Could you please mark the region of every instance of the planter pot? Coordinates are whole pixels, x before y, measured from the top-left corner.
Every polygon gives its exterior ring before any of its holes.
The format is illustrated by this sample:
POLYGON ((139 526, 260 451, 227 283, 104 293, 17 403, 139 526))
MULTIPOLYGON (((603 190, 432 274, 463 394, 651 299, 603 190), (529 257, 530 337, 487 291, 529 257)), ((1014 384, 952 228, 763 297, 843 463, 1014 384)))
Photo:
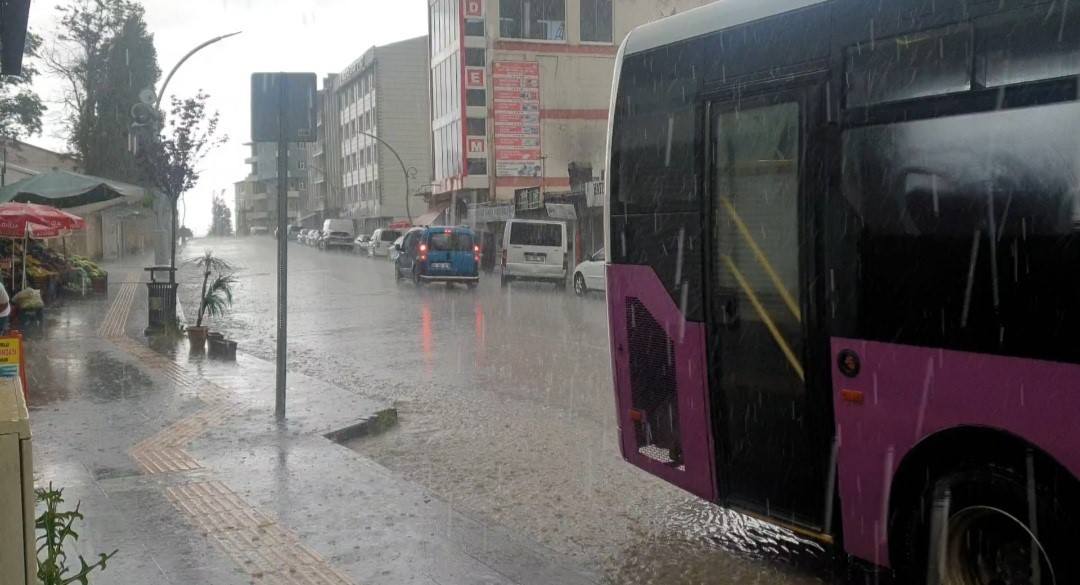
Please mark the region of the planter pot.
POLYGON ((237 341, 226 340, 223 336, 219 338, 210 337, 209 342, 209 346, 208 357, 221 359, 229 361, 235 361, 236 357, 237 341))
POLYGON ((196 327, 192 326, 187 328, 187 333, 190 346, 192 351, 204 351, 208 333, 208 327, 196 327))
POLYGON ((219 332, 209 332, 206 337, 210 340, 224 340, 225 338, 223 333, 219 332))
POLYGON ((107 274, 100 277, 92 278, 92 289, 94 294, 101 295, 107 295, 108 289, 108 277, 107 274))

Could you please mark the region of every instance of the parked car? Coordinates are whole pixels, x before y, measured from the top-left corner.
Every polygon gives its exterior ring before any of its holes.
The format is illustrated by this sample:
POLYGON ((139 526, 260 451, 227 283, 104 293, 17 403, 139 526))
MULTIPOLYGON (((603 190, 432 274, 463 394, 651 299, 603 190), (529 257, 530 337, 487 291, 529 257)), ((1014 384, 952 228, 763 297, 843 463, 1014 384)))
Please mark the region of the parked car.
POLYGON ((395 240, 391 246, 389 252, 388 257, 391 262, 395 261, 399 255, 404 238, 404 235, 395 240))
POLYGON ((356 254, 365 255, 369 255, 369 252, 371 240, 371 236, 366 234, 361 234, 354 239, 353 244, 353 252, 356 254))
POLYGON ((401 231, 389 228, 380 228, 375 230, 372 236, 372 243, 370 249, 370 255, 373 257, 384 256, 389 257, 389 253, 395 240, 403 235, 401 231))
POLYGON ((352 250, 353 238, 352 233, 341 231, 325 231, 323 237, 319 242, 319 248, 324 251, 333 249, 344 250, 352 250))
POLYGON ((508 220, 504 228, 501 284, 505 287, 512 281, 519 280, 544 281, 564 287, 568 270, 568 241, 566 224, 561 222, 533 220, 508 220))
POLYGON ((332 248, 343 249, 351 249, 355 234, 353 221, 348 219, 325 219, 322 232, 323 236, 318 243, 320 250, 327 250, 332 248))
POLYGON ((480 248, 474 231, 467 227, 433 226, 435 227, 411 228, 395 247, 398 254, 394 262, 395 272, 395 280, 400 283, 405 279, 411 279, 417 286, 431 282, 464 283, 471 289, 476 287, 479 282, 480 256, 480 248))
POLYGON ((606 291, 605 259, 605 252, 602 248, 593 254, 588 256, 575 267, 573 281, 575 294, 582 296, 591 291, 606 291))

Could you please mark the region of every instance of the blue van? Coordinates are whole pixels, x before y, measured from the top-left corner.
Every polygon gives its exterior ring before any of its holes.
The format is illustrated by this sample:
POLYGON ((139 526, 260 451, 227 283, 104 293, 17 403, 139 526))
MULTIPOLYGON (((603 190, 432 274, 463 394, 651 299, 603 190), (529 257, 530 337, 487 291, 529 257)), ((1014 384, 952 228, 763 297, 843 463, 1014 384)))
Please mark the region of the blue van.
POLYGON ((479 242, 474 231, 467 227, 434 226, 412 228, 404 236, 395 261, 395 280, 399 283, 408 278, 418 285, 432 282, 463 283, 474 289, 479 282, 480 252, 479 242))

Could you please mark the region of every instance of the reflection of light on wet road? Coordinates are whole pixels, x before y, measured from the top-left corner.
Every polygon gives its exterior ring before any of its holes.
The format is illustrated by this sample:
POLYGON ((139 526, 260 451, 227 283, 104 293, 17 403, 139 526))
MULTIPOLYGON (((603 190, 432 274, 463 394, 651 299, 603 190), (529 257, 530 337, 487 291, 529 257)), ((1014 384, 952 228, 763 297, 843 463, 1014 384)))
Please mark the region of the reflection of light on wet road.
POLYGON ((422 348, 424 356, 424 364, 427 369, 431 368, 433 361, 433 331, 431 309, 428 299, 424 299, 422 303, 421 310, 422 319, 421 338, 422 348))
POLYGON ((483 307, 478 301, 475 306, 475 324, 477 356, 479 358, 479 352, 483 351, 484 345, 484 318, 483 307))

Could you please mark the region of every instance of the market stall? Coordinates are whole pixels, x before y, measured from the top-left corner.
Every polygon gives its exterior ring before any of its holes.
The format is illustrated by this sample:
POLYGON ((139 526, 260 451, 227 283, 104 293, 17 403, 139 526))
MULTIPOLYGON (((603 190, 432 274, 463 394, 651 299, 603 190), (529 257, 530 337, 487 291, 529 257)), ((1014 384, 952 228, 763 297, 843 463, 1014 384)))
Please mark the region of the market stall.
POLYGON ((37 305, 40 301, 43 307, 53 304, 63 294, 80 297, 96 291, 104 292, 107 286, 107 274, 95 264, 85 259, 59 252, 46 244, 45 240, 61 238, 61 248, 65 247, 64 238, 74 231, 83 229, 85 224, 82 218, 49 206, 20 203, 2 203, 0 207, 0 275, 18 307, 17 297, 37 305), (35 291, 20 296, 23 290, 35 291))

